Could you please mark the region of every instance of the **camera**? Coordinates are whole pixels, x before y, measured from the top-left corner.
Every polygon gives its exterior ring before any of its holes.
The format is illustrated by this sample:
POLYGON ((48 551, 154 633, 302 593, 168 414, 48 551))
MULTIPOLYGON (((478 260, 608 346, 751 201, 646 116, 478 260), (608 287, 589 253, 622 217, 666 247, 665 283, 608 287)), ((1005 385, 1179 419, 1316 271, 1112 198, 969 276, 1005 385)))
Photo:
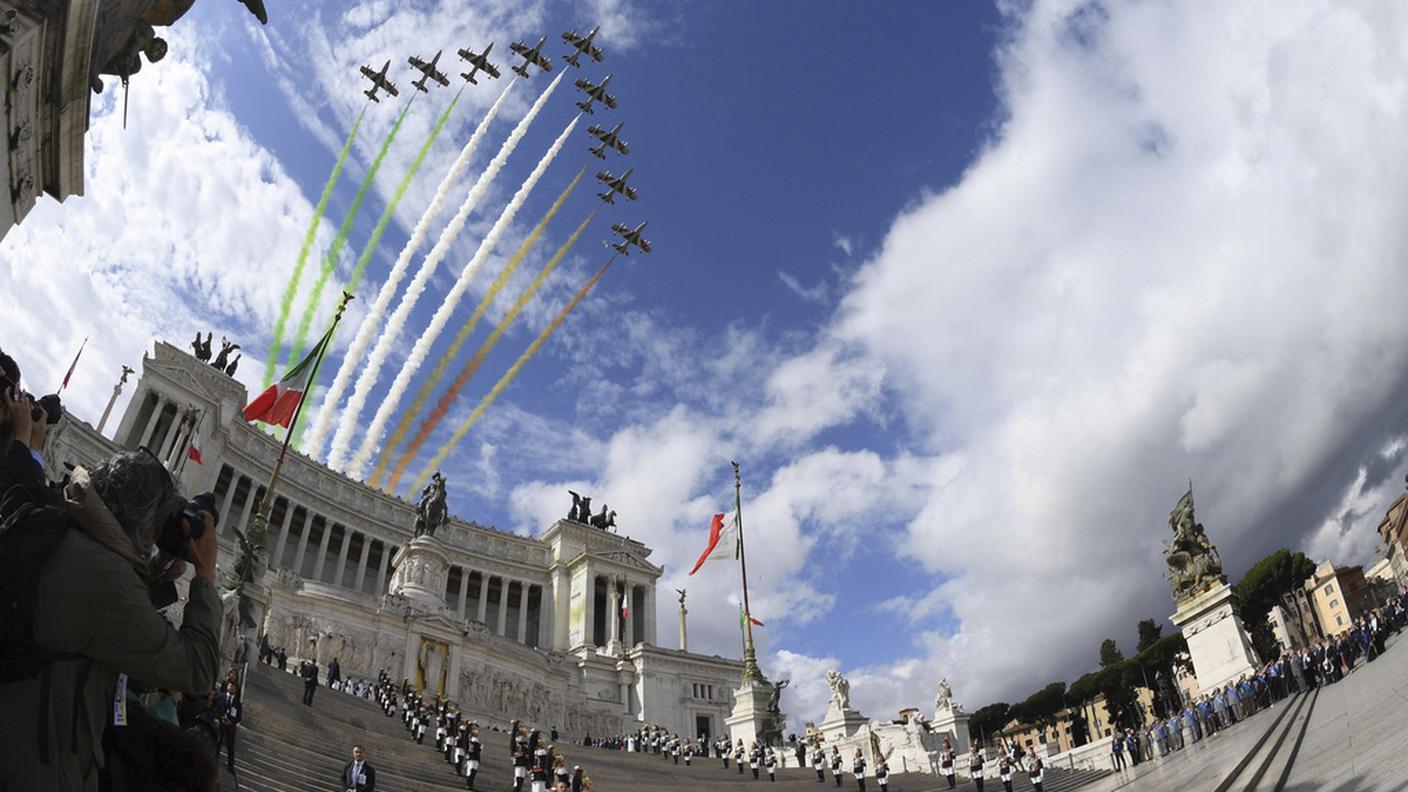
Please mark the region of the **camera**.
POLYGON ((51 426, 58 423, 62 417, 62 407, 60 397, 56 394, 49 394, 37 399, 31 395, 27 395, 31 405, 31 420, 37 422, 40 418, 42 408, 46 424, 51 426))
POLYGON ((169 556, 177 557, 189 562, 193 562, 188 551, 188 540, 195 541, 203 535, 206 526, 199 513, 203 511, 212 515, 214 524, 218 525, 219 518, 213 492, 204 492, 187 502, 165 522, 156 539, 157 548, 169 556))

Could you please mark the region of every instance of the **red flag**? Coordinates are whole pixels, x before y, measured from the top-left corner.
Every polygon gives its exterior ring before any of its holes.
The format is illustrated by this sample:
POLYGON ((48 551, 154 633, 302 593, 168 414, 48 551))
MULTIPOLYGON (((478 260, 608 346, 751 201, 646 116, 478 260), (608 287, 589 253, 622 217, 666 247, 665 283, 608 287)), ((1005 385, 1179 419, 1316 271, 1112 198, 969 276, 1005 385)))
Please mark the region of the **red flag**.
POLYGON ((187 454, 188 458, 198 464, 203 464, 200 451, 193 443, 189 448, 187 454))
POLYGON ((689 574, 694 575, 707 560, 714 559, 738 558, 737 529, 736 511, 733 515, 715 514, 711 523, 708 545, 689 574))
POLYGON ((64 377, 59 390, 65 389, 69 384, 72 375, 83 350, 86 346, 87 336, 81 345, 79 350, 64 377))
POLYGON ((621 609, 621 617, 624 619, 629 617, 629 611, 628 607, 623 605, 621 609))

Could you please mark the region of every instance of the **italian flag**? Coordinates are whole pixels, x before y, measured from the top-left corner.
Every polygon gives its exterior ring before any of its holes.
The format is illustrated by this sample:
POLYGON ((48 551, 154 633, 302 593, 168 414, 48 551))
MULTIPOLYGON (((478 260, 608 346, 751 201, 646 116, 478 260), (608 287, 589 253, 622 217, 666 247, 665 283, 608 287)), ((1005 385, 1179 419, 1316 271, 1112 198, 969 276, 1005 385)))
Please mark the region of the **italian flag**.
POLYGON ((303 360, 287 371, 279 381, 271 385, 244 408, 243 415, 248 422, 257 421, 288 428, 315 372, 316 364, 331 336, 331 328, 311 350, 303 360))
POLYGON ((741 603, 739 607, 740 621, 740 629, 742 629, 744 625, 745 619, 750 622, 755 626, 759 626, 760 627, 765 626, 763 622, 746 614, 741 603))
POLYGON ((708 545, 688 575, 694 575, 707 560, 731 559, 735 560, 739 559, 737 517, 737 512, 730 514, 714 514, 711 524, 708 545))

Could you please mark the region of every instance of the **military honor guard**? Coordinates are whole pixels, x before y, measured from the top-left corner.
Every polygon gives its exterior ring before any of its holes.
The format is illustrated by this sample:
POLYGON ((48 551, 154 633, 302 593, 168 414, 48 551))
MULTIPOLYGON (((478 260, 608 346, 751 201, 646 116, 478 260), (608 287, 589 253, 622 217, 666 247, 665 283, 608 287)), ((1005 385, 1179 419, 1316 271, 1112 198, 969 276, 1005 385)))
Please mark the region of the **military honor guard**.
POLYGON ((695 750, 690 738, 686 738, 683 750, 683 755, 686 767, 691 766, 691 757, 695 750))
POLYGON ((950 740, 946 737, 944 740, 940 758, 940 766, 941 774, 945 777, 948 789, 954 789, 956 786, 955 769, 956 757, 950 740))
POLYGON ((467 789, 474 790, 475 778, 479 769, 482 755, 482 743, 478 735, 478 724, 471 724, 468 743, 466 749, 465 772, 467 789))
POLYGON ((877 764, 875 773, 880 792, 887 792, 889 771, 887 762, 884 756, 879 756, 877 759, 877 764))
POLYGON ((975 739, 970 743, 970 776, 974 782, 975 786, 977 792, 983 792, 984 788, 984 781, 985 755, 983 749, 975 739))
POLYGON ((824 783, 825 774, 825 753, 819 738, 813 745, 812 761, 813 767, 816 773, 818 783, 824 783))
POLYGON ((526 741, 515 743, 515 748, 512 758, 512 762, 514 783, 513 788, 514 792, 521 792, 530 764, 530 757, 526 749, 526 741))
POLYGON ((838 746, 833 745, 831 751, 830 762, 834 781, 836 787, 841 787, 841 777, 843 760, 838 746))
POLYGON ((734 758, 738 774, 742 774, 744 769, 744 760, 746 752, 742 741, 740 738, 736 744, 734 752, 734 758))
POLYGON ((1042 761, 1036 754, 1034 748, 1028 748, 1027 769, 1029 780, 1033 785, 1036 792, 1044 792, 1042 783, 1044 767, 1042 761))
POLYGON ((776 781, 775 777, 778 761, 778 759, 773 749, 768 747, 764 762, 771 783, 776 781))
POLYGON ((865 792, 865 775, 866 761, 860 748, 857 748, 852 759, 852 773, 857 783, 858 792, 865 792))
POLYGON ((748 753, 750 767, 752 775, 755 780, 760 779, 759 770, 761 758, 761 751, 757 742, 754 741, 748 753))
POLYGON ((1004 792, 1012 792, 1012 786, 1013 764, 1009 756, 1004 756, 1001 760, 999 766, 999 775, 1004 787, 1004 792))

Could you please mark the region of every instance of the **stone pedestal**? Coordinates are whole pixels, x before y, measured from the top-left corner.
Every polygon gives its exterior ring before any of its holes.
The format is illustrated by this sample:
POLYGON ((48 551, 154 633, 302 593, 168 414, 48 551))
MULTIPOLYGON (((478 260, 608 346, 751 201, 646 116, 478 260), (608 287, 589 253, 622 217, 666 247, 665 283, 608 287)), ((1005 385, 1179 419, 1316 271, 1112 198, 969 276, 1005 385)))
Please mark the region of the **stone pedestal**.
POLYGON ((848 706, 843 708, 838 706, 833 700, 828 706, 826 714, 818 728, 825 738, 828 744, 838 743, 857 734, 860 730, 868 725, 867 719, 856 710, 848 706))
POLYGON ((735 744, 742 739, 744 746, 750 746, 754 740, 762 741, 773 717, 768 710, 774 686, 766 681, 747 681, 734 692, 734 708, 732 714, 725 718, 725 722, 730 740, 735 744))
POLYGON ((440 611, 447 607, 444 595, 450 563, 449 557, 440 541, 431 536, 421 536, 413 539, 396 553, 392 560, 394 571, 387 589, 390 595, 404 597, 412 603, 429 611, 440 611))
POLYGON ((1199 690, 1207 692, 1247 675, 1255 674, 1256 660, 1249 638, 1241 622, 1236 595, 1231 587, 1224 582, 1214 588, 1180 603, 1172 619, 1187 641, 1199 690))
POLYGON ((971 742, 971 736, 969 728, 969 716, 961 708, 951 707, 936 711, 934 720, 930 722, 931 731, 937 736, 940 747, 945 736, 950 740, 954 751, 959 754, 966 754, 971 742))

